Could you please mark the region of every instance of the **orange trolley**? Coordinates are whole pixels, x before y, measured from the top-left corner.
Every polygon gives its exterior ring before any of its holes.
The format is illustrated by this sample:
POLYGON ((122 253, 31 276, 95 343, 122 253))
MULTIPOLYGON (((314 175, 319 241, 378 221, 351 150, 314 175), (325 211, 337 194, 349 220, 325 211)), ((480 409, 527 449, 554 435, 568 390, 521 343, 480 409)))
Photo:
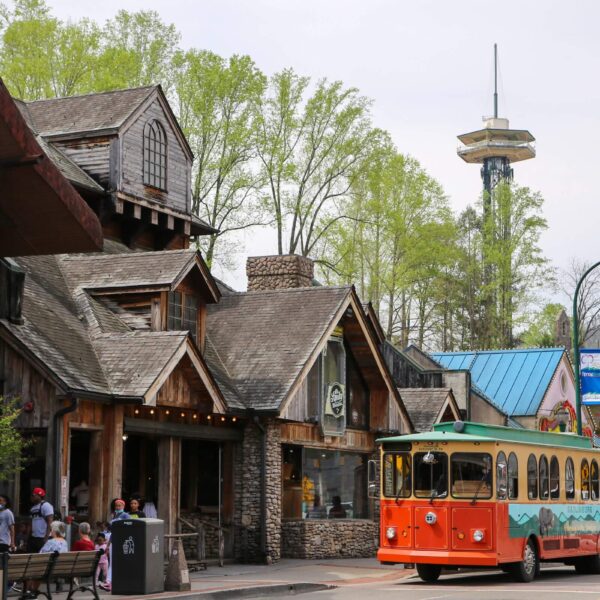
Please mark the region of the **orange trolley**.
POLYGON ((371 491, 379 489, 380 505, 380 545, 377 555, 379 561, 386 564, 415 564, 420 578, 430 582, 437 580, 443 568, 472 567, 501 568, 519 581, 528 582, 535 578, 543 561, 562 562, 573 566, 579 573, 600 573, 600 480, 599 473, 600 451, 593 448, 590 439, 569 434, 542 432, 458 421, 435 425, 432 432, 381 439, 380 486, 376 481, 377 469, 370 468, 369 485, 371 491))

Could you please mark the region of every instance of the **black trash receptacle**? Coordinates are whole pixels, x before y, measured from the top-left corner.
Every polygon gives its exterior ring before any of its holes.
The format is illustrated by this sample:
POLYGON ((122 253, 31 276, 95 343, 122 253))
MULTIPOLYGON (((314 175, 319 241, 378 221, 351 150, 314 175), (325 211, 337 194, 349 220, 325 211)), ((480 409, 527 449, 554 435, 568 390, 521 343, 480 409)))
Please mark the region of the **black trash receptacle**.
POLYGON ((110 556, 112 563, 112 594, 150 594, 164 591, 164 521, 157 519, 126 519, 113 522, 111 528, 110 556))

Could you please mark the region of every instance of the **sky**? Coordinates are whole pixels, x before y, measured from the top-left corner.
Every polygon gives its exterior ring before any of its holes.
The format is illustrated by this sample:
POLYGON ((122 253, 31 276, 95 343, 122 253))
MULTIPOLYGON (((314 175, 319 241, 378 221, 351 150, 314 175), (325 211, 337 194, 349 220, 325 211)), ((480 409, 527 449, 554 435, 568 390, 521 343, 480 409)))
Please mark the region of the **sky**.
MULTIPOLYGON (((542 250, 557 268, 566 268, 572 258, 590 261, 600 260, 599 219, 594 210, 600 197, 597 179, 600 144, 596 136, 600 131, 600 38, 596 28, 600 18, 600 2, 585 0, 570 2, 550 0, 505 0, 502 4, 478 0, 277 0, 93 0, 47 0, 55 15, 63 19, 89 17, 102 22, 120 10, 156 9, 165 21, 174 23, 182 35, 182 46, 209 49, 223 56, 247 53, 267 75, 287 67, 315 79, 341 80, 373 100, 372 112, 373 124, 389 131, 399 150, 413 156, 442 184, 455 211, 475 202, 482 189, 478 166, 465 163, 456 156, 457 135, 481 128, 481 117, 493 113, 493 43, 499 43, 499 116, 509 118, 511 127, 530 130, 537 140, 537 158, 514 165, 515 181, 541 193, 545 200, 544 211, 549 227, 542 239, 542 250)), ((262 232, 248 237, 238 259, 238 270, 220 275, 239 289, 245 288, 243 266, 246 254, 274 253, 274 237, 262 232)))

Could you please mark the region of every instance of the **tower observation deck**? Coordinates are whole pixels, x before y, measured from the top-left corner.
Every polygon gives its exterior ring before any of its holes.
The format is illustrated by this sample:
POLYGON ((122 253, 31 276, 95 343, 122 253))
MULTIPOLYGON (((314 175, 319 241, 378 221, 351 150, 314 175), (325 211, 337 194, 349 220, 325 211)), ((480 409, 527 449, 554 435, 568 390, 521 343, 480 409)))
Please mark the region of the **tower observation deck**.
POLYGON ((476 131, 459 135, 458 138, 462 145, 458 147, 457 153, 465 162, 482 164, 481 174, 484 185, 484 190, 491 194, 493 188, 502 180, 508 181, 512 180, 513 174, 512 163, 534 158, 536 154, 533 135, 527 130, 510 129, 508 119, 498 117, 497 70, 497 47, 495 43, 494 48, 494 117, 484 117, 484 127, 476 131))

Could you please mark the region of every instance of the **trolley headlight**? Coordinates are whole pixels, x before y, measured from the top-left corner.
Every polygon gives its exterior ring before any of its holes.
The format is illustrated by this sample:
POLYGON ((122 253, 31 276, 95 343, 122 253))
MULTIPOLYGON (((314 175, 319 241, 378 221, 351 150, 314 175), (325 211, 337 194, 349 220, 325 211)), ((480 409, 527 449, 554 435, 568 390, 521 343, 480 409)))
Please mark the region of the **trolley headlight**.
POLYGON ((484 537, 484 532, 481 530, 475 530, 472 535, 473 539, 473 541, 478 542, 478 543, 483 541, 484 537))
POLYGON ((391 540, 395 538, 396 536, 396 527, 387 527, 386 532, 386 538, 389 540, 391 540))

